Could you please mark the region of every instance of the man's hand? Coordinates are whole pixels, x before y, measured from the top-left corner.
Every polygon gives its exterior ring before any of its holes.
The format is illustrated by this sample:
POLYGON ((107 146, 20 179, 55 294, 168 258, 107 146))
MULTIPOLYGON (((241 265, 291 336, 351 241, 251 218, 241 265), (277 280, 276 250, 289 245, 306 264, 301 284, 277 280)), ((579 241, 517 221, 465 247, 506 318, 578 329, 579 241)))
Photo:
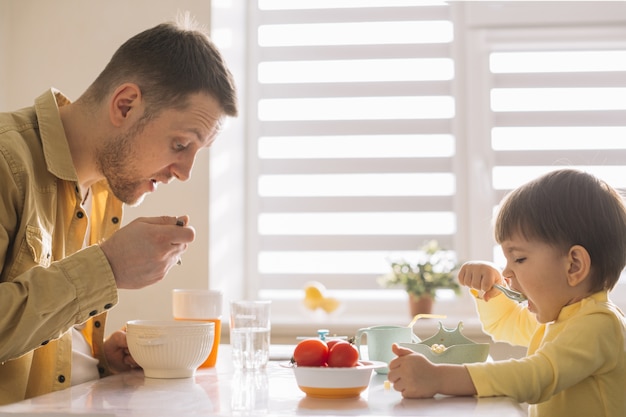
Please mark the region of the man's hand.
POLYGON ((130 354, 127 343, 126 332, 122 330, 115 332, 108 338, 104 342, 104 353, 110 368, 113 373, 118 373, 130 370, 132 368, 139 367, 130 354))
POLYGON ((138 218, 119 230, 100 245, 111 266, 118 288, 123 289, 139 289, 162 280, 171 267, 177 263, 189 244, 195 239, 195 230, 191 227, 185 225, 189 222, 187 216, 178 217, 161 216, 163 217, 138 218))

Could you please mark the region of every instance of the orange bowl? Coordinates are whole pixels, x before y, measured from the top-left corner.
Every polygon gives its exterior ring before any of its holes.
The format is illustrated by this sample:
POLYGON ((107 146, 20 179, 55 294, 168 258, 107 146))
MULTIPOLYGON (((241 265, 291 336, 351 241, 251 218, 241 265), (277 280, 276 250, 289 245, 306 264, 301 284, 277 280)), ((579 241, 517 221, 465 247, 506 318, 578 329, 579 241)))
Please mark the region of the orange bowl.
POLYGON ((385 367, 386 363, 378 361, 359 361, 358 365, 354 367, 320 367, 292 366, 298 387, 308 396, 318 398, 345 398, 358 397, 369 385, 373 369, 385 367))

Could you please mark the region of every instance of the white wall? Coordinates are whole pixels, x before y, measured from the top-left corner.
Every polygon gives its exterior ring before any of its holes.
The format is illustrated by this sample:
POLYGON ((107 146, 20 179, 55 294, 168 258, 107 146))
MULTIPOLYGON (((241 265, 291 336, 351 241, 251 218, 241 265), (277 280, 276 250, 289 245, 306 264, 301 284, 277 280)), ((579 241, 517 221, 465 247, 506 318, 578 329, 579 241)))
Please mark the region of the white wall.
MULTIPOLYGON (((118 0, 96 1, 74 0, 0 0, 0 112, 32 105, 33 99, 51 86, 59 89, 71 99, 76 99, 100 72, 119 45, 134 34, 164 21, 173 20, 178 11, 190 11, 200 23, 209 27, 211 4, 210 0, 118 0)), ((149 196, 139 208, 126 208, 125 223, 137 216, 177 215, 188 214, 197 232, 197 238, 183 257, 183 266, 173 268, 163 282, 138 291, 121 291, 119 304, 110 313, 107 332, 117 329, 128 319, 149 318, 165 319, 171 317, 171 289, 183 287, 192 288, 208 288, 209 154, 207 150, 198 156, 191 180, 186 183, 175 182, 166 186, 161 186, 157 193, 149 196)))

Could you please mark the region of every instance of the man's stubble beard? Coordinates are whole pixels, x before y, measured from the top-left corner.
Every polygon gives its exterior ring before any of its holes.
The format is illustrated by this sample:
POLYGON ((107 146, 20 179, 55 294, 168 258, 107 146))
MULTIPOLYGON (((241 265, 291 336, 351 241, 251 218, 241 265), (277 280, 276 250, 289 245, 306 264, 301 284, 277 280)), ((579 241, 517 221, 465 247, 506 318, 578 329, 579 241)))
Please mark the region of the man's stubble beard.
POLYGON ((96 162, 99 170, 104 175, 113 194, 124 203, 133 206, 139 205, 143 201, 145 194, 136 197, 137 190, 141 186, 141 182, 136 179, 142 177, 137 173, 133 165, 138 159, 135 150, 132 145, 133 139, 138 133, 137 129, 132 129, 132 131, 126 134, 118 136, 114 139, 109 141, 98 150, 96 157, 96 162))

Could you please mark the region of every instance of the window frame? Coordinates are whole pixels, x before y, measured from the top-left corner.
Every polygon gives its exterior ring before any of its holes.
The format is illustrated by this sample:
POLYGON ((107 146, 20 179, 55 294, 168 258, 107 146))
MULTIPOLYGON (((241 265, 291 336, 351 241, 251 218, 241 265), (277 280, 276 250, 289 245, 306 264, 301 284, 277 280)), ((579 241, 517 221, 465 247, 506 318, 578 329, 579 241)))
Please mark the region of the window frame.
MULTIPOLYGON (((537 16, 541 16, 539 24, 577 24, 584 20, 591 26, 597 26, 598 37, 616 22, 624 23, 624 5, 604 3, 598 8, 598 2, 579 2, 583 4, 503 4, 499 2, 452 2, 452 13, 455 24, 455 42, 453 46, 456 76, 453 82, 456 111, 452 131, 456 138, 456 154, 453 159, 454 172, 457 176, 457 190, 453 203, 457 216, 457 232, 453 240, 459 259, 491 259, 494 243, 490 233, 492 219, 483 213, 489 213, 504 194, 484 186, 491 184, 491 169, 495 164, 496 157, 485 138, 491 138, 489 130, 492 114, 483 110, 489 108, 488 67, 488 50, 482 42, 496 36, 505 44, 513 31, 532 36, 524 27, 537 26, 537 16), (514 26, 509 29, 503 29, 502 15, 514 26), (558 6, 569 7, 567 17, 558 12, 558 6)), ((280 333, 292 335, 324 325, 333 324, 333 329, 349 332, 355 328, 379 322, 400 324, 406 320, 408 307, 398 307, 398 303, 404 303, 402 291, 385 290, 384 302, 378 303, 376 312, 371 311, 372 299, 348 299, 345 315, 330 319, 320 316, 311 317, 293 313, 299 310, 299 293, 294 290, 283 298, 273 299, 273 325, 280 333), (303 328, 303 318, 309 319, 309 323, 303 328)), ((236 168, 245 171, 244 185, 240 184, 246 209, 244 219, 245 229, 241 244, 239 272, 229 273, 234 279, 229 282, 228 298, 258 298, 260 289, 256 273, 257 262, 253 258, 259 249, 258 241, 249 237, 256 233, 256 215, 258 208, 256 197, 256 178, 253 174, 258 171, 257 149, 253 133, 259 127, 256 118, 244 115, 246 124, 245 140, 240 149, 244 162, 236 168)), ((465 292, 459 299, 436 302, 435 311, 446 314, 453 320, 460 319, 477 327, 473 302, 465 292)), ((246 90, 252 90, 251 84, 256 82, 256 67, 246 65, 246 90)), ((614 292, 616 300, 622 307, 626 306, 626 285, 619 284, 614 292)), ((255 94, 246 93, 245 113, 252 116, 256 114, 256 103, 250 99, 255 94)), ((255 57, 254 34, 249 32, 247 54, 252 63, 255 57)), ((248 11, 247 28, 255 28, 254 12, 248 11)), ((211 272, 220 271, 226 268, 214 268, 211 272)))

